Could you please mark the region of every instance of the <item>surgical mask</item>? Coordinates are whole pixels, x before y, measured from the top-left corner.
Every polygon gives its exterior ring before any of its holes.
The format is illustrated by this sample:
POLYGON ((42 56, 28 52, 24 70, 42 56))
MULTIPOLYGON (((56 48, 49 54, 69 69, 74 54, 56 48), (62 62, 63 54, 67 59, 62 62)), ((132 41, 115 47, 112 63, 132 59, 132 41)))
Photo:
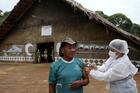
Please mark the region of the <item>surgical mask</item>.
POLYGON ((116 58, 116 52, 109 51, 109 56, 113 58, 116 58))

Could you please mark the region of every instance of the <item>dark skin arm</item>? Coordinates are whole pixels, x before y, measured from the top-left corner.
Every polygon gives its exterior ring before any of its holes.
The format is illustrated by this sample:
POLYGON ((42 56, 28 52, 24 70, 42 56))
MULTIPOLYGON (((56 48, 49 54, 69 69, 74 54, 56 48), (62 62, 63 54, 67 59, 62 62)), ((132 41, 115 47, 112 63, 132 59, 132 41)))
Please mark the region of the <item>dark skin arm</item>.
POLYGON ((73 90, 78 88, 82 86, 86 86, 89 82, 89 78, 87 73, 86 72, 84 65, 83 68, 83 74, 82 78, 84 79, 75 81, 74 82, 70 84, 70 88, 73 90))
POLYGON ((83 80, 82 85, 84 86, 88 85, 89 81, 88 72, 87 74, 86 69, 87 68, 83 67, 83 80))
POLYGON ((56 93, 56 87, 55 89, 56 84, 49 84, 49 93, 56 93))

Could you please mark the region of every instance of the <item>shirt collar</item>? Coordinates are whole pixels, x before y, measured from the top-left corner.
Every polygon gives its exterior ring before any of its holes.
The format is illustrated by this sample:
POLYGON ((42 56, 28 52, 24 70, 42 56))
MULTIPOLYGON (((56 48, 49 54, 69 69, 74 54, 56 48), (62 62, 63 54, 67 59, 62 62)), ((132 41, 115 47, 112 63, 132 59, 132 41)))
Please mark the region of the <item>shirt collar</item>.
POLYGON ((70 61, 68 61, 64 60, 61 56, 61 60, 65 63, 72 63, 74 59, 74 58, 70 61))

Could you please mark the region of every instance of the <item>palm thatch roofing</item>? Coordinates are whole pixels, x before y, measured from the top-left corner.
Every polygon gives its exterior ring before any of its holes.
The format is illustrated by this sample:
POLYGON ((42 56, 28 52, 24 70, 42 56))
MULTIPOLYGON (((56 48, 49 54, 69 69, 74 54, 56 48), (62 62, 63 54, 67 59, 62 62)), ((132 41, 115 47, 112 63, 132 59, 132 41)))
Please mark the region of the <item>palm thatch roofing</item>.
MULTIPOLYGON (((7 18, 2 24, 0 27, 0 41, 2 41, 7 35, 16 25, 22 18, 26 13, 32 6, 36 1, 39 1, 37 0, 20 0, 18 3, 11 12, 9 16, 7 18)), ((112 24, 112 23, 100 16, 96 14, 92 11, 83 7, 82 5, 73 0, 60 0, 58 1, 62 1, 66 3, 67 4, 71 5, 74 9, 74 11, 80 11, 84 13, 82 14, 87 16, 89 20, 94 20, 104 25, 108 28, 113 30, 127 38, 133 42, 139 45, 137 46, 140 46, 140 38, 138 38, 138 37, 127 32, 119 28, 118 28, 112 24)))

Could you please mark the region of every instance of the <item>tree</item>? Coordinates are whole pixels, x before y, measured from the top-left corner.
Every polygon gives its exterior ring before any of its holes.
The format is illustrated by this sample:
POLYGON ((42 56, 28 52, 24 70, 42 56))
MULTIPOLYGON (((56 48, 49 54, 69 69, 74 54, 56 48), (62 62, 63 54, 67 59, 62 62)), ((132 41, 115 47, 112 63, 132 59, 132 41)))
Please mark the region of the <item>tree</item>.
POLYGON ((130 31, 132 24, 131 20, 124 15, 125 14, 119 13, 115 13, 117 14, 112 15, 107 19, 114 24, 116 26, 121 28, 126 31, 130 32, 130 31))
POLYGON ((106 15, 102 12, 104 11, 95 11, 95 13, 105 18, 106 19, 108 19, 108 15, 106 15))
POLYGON ((137 36, 140 37, 140 25, 134 23, 131 28, 131 33, 132 33, 137 36))
POLYGON ((116 26, 120 28, 133 34, 139 37, 140 37, 140 25, 133 23, 132 23, 130 19, 125 16, 125 15, 121 13, 117 13, 110 16, 106 15, 101 11, 95 11, 95 13, 103 17, 112 23, 116 26))
POLYGON ((0 16, 2 16, 2 12, 4 11, 0 10, 0 16))
POLYGON ((3 14, 3 16, 7 16, 11 13, 7 11, 3 14))
POLYGON ((9 16, 10 12, 7 12, 3 13, 1 9, 0 12, 0 23, 1 25, 3 21, 9 16))

